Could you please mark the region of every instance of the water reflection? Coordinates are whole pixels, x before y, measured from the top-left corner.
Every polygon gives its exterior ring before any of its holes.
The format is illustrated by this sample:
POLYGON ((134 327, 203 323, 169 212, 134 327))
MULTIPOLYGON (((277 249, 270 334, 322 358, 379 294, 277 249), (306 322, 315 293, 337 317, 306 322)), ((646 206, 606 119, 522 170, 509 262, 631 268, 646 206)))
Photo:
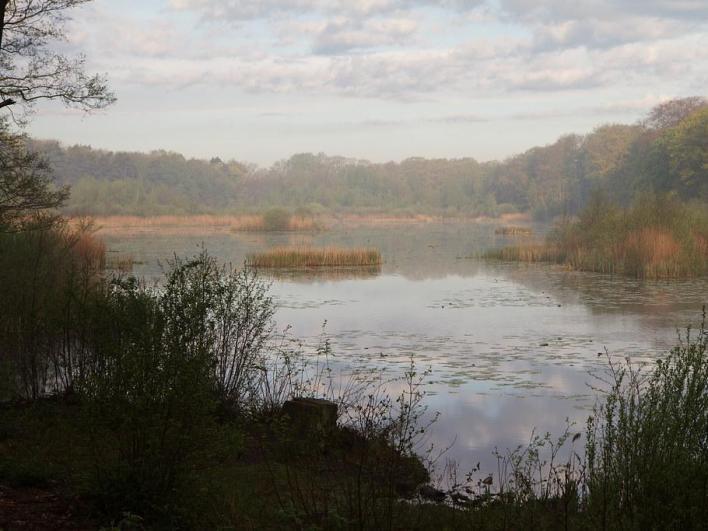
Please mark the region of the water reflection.
POLYGON ((370 279, 380 275, 382 269, 380 265, 374 266, 342 267, 317 267, 297 269, 265 268, 259 268, 258 271, 264 278, 280 281, 308 283, 327 281, 336 281, 358 279, 370 279))

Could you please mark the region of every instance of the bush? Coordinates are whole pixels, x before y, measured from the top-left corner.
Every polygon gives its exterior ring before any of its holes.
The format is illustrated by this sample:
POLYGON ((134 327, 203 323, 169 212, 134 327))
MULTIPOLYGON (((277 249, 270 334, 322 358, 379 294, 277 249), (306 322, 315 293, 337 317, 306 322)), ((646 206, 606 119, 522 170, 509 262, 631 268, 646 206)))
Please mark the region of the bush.
POLYGON ((638 529, 658 528, 667 529, 683 529, 700 528, 708 519, 708 369, 708 337, 704 321, 697 332, 688 331, 666 358, 659 361, 650 376, 628 365, 618 366, 611 364, 610 392, 588 422, 587 462, 588 470, 588 507, 597 527, 606 528, 609 522, 614 527, 638 529))
POLYGON ((253 272, 231 270, 220 266, 205 251, 189 260, 175 259, 170 263, 163 288, 148 289, 135 279, 114 280, 94 314, 97 318, 91 345, 94 358, 90 373, 82 380, 80 390, 87 403, 96 441, 115 440, 115 448, 97 448, 96 466, 99 502, 110 515, 125 510, 162 519, 175 514, 179 495, 189 490, 189 479, 197 454, 205 448, 218 447, 225 430, 217 427, 217 411, 220 404, 237 409, 248 399, 250 390, 255 389, 261 353, 270 332, 273 305, 266 293, 267 286, 261 283, 253 272))

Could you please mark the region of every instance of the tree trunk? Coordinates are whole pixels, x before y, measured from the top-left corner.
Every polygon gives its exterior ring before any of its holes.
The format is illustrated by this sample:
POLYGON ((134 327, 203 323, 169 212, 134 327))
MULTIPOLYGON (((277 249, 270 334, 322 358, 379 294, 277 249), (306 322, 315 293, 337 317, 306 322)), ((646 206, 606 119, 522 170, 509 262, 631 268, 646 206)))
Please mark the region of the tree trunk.
POLYGON ((6 7, 10 0, 0 0, 0 51, 2 47, 2 39, 4 27, 6 7))

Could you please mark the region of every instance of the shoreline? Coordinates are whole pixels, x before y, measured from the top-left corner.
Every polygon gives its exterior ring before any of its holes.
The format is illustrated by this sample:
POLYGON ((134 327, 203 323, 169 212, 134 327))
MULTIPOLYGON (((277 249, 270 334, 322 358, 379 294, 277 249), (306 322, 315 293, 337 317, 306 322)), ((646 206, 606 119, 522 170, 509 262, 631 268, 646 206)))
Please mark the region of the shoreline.
POLYGON ((388 226, 393 227, 405 225, 453 223, 466 224, 478 224, 531 223, 531 216, 527 213, 513 213, 496 217, 480 216, 446 216, 422 214, 402 215, 376 214, 354 214, 313 216, 300 225, 305 228, 295 228, 282 231, 272 231, 260 227, 262 216, 253 214, 233 215, 214 215, 210 214, 188 215, 124 216, 68 216, 70 223, 79 223, 90 219, 98 235, 119 235, 149 233, 176 234, 200 234, 234 232, 266 233, 271 232, 311 233, 338 228, 349 228, 371 226, 388 226))

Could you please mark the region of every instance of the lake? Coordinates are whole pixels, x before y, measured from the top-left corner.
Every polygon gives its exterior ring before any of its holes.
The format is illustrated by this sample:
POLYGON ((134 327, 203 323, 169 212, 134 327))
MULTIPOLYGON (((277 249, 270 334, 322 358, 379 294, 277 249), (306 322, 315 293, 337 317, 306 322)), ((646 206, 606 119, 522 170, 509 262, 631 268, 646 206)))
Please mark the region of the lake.
MULTIPOLYGON (((590 374, 606 368, 605 348, 614 357, 630 357, 639 362, 651 362, 676 343, 677 330, 700 321, 701 306, 708 301, 708 279, 648 281, 569 271, 557 266, 490 262, 478 258, 486 250, 520 241, 516 238, 495 235, 493 223, 423 223, 380 226, 339 227, 313 234, 280 233, 168 232, 102 234, 111 252, 133 255, 138 262, 133 272, 149 280, 159 278, 162 264, 175 253, 182 256, 197 253, 202 245, 221 260, 241 265, 247 254, 278 245, 376 246, 386 261, 379 270, 283 273, 272 279, 271 291, 278 304, 276 318, 280 329, 290 324, 293 334, 311 344, 319 340, 324 321, 334 354, 334 367, 344 371, 372 369, 383 375, 400 376, 413 358, 418 370, 431 369, 425 388, 429 410, 441 413, 428 439, 440 448, 454 444, 445 456, 456 461, 464 472, 479 461, 484 472, 496 471, 493 448, 504 449, 528 442, 533 430, 561 435, 567 417, 580 432, 597 395, 588 385, 598 383, 590 374)), ((548 227, 535 226, 538 236, 548 227)))

